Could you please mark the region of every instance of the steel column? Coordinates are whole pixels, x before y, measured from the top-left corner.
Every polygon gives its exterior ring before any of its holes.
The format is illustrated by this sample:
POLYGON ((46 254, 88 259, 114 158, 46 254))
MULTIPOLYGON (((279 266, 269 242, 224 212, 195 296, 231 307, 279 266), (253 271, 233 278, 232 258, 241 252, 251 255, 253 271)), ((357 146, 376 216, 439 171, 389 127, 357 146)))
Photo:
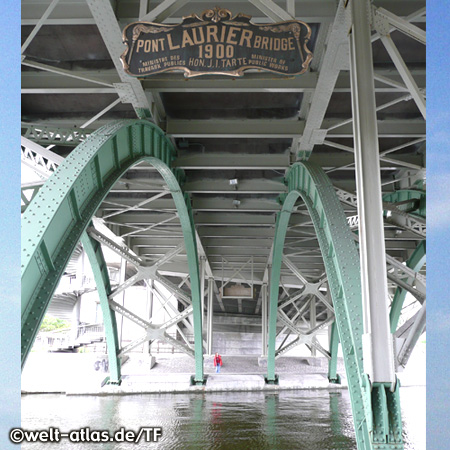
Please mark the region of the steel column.
MULTIPOLYGON (((127 260, 123 258, 122 257, 120 262, 119 279, 119 286, 123 284, 125 282, 126 274, 126 270, 127 260)), ((120 324, 118 328, 119 332, 119 334, 118 338, 120 347, 122 347, 123 335, 123 317, 122 314, 119 318, 120 324)), ((124 289, 121 293, 120 291, 119 298, 115 300, 119 302, 123 306, 125 306, 125 291, 124 289)))
MULTIPOLYGON (((153 298, 154 280, 150 279, 146 282, 147 296, 147 318, 150 323, 152 321, 153 309, 153 298)), ((147 341, 144 345, 144 352, 147 354, 151 354, 151 345, 150 341, 147 341)))
POLYGON ((267 285, 268 284, 264 283, 261 288, 262 289, 261 300, 262 327, 262 348, 261 357, 267 357, 267 336, 268 328, 267 330, 268 320, 268 306, 267 289, 267 285))
POLYGON ((212 355, 213 331, 213 301, 214 279, 212 278, 208 278, 208 296, 207 319, 207 354, 212 355))
POLYGON ((109 379, 107 378, 109 384, 121 384, 121 362, 119 356, 120 347, 118 337, 116 317, 115 313, 110 307, 108 297, 111 291, 111 287, 107 267, 104 258, 100 243, 91 238, 87 233, 83 233, 81 240, 84 249, 88 257, 93 272, 102 311, 103 320, 105 331, 109 368, 109 379))
POLYGON ((202 256, 200 258, 200 284, 201 312, 202 330, 204 327, 204 321, 205 301, 205 287, 206 265, 206 257, 202 256))
POLYGON ((329 339, 329 350, 331 357, 329 361, 328 372, 328 380, 332 383, 340 384, 340 377, 337 373, 337 357, 338 353, 339 339, 337 326, 335 321, 330 328, 331 329, 329 339))
POLYGON ((364 332, 363 339, 364 369, 372 382, 390 383, 395 384, 395 375, 392 337, 389 324, 387 279, 385 265, 385 251, 379 156, 377 124, 372 57, 369 2, 365 0, 355 0, 351 2, 353 25, 350 37, 350 54, 355 160, 359 225, 361 276, 363 303, 364 332))
MULTIPOLYGON (((313 299, 310 304, 310 328, 313 329, 316 327, 316 299, 313 298, 313 299)), ((311 356, 315 357, 316 355, 317 357, 316 349, 314 346, 311 346, 311 356)))

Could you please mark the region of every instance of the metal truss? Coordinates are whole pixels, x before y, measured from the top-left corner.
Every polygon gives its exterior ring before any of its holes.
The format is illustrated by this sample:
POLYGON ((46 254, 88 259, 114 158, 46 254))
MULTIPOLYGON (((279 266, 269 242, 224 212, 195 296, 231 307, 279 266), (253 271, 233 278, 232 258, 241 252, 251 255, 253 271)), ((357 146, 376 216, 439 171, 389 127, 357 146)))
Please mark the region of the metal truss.
POLYGON ((331 325, 335 321, 334 315, 321 322, 320 324, 312 328, 306 332, 304 332, 294 324, 291 321, 282 310, 278 309, 278 321, 292 332, 298 336, 288 344, 282 347, 275 352, 275 359, 298 345, 307 344, 314 347, 320 351, 325 357, 329 359, 331 358, 331 354, 327 351, 315 340, 315 336, 321 331, 331 325))
POLYGON ((144 329, 145 331, 144 335, 119 350, 119 356, 122 356, 144 342, 151 340, 161 340, 165 341, 184 352, 195 359, 194 350, 189 346, 184 344, 167 334, 166 330, 184 319, 189 315, 193 313, 193 307, 189 306, 179 314, 163 324, 159 325, 154 325, 144 320, 134 313, 116 302, 109 300, 109 305, 111 309, 125 317, 144 329))
POLYGON ((64 145, 75 146, 83 142, 92 134, 93 130, 76 128, 65 128, 35 124, 22 123, 21 126, 23 137, 27 139, 42 145, 64 145))
POLYGON ((147 96, 143 90, 141 83, 136 79, 128 77, 123 71, 120 60, 120 56, 123 52, 125 47, 122 41, 121 31, 111 3, 107 0, 87 0, 87 3, 97 26, 100 32, 122 83, 113 83, 116 90, 123 103, 132 103, 138 118, 144 119, 153 117, 157 125, 160 125, 161 118, 151 95, 147 96))
POLYGON ((196 363, 194 383, 203 383, 203 358, 198 260, 194 228, 189 198, 182 193, 180 186, 183 176, 182 171, 170 169, 174 151, 172 145, 157 127, 146 121, 125 120, 114 122, 96 131, 90 138, 75 149, 41 189, 24 214, 22 220, 22 363, 24 364, 52 295, 74 249, 98 207, 112 187, 129 168, 141 161, 145 160, 154 166, 164 178, 175 201, 184 236, 191 282, 192 303, 194 310, 194 334, 196 363))
POLYGON ((426 301, 424 301, 420 310, 396 331, 394 335, 395 339, 395 344, 396 356, 395 360, 397 369, 406 367, 406 365, 413 350, 419 338, 426 328, 426 301))
POLYGON ((130 249, 124 244, 120 245, 102 234, 102 233, 93 227, 89 227, 86 232, 94 239, 112 250, 121 257, 135 266, 137 270, 137 273, 115 288, 110 295, 110 299, 115 297, 133 285, 142 280, 146 280, 150 279, 157 281, 173 294, 186 306, 191 304, 191 296, 177 286, 162 275, 157 272, 158 268, 169 261, 175 256, 185 249, 184 242, 180 243, 177 247, 152 264, 146 263, 143 259, 132 253, 130 249))
POLYGON ((426 103, 424 95, 420 90, 406 65, 393 41, 390 36, 391 26, 412 38, 426 45, 426 32, 382 8, 372 7, 373 21, 374 27, 380 36, 382 42, 403 80, 422 115, 426 120, 426 103))
POLYGON ((355 243, 338 198, 330 181, 321 168, 309 162, 295 164, 286 176, 289 193, 285 197, 282 209, 277 218, 272 265, 270 295, 269 336, 267 381, 272 383, 276 382, 275 367, 275 342, 279 284, 284 242, 289 220, 297 199, 301 197, 305 203, 311 216, 324 260, 329 286, 333 300, 335 320, 342 346, 351 399, 356 434, 359 448, 368 450, 378 448, 372 440, 378 423, 372 419, 379 414, 379 407, 388 408, 387 403, 398 400, 398 384, 393 393, 387 394, 383 387, 373 387, 372 396, 381 396, 381 404, 374 402, 370 394, 371 387, 363 368, 362 337, 363 330, 361 288, 359 259, 355 243))
POLYGON ((325 296, 319 289, 327 282, 326 277, 313 281, 308 281, 300 272, 287 256, 283 254, 283 262, 300 281, 303 286, 300 292, 297 291, 292 294, 288 294, 287 290, 282 286, 288 298, 279 303, 278 308, 278 321, 283 327, 277 335, 278 336, 286 331, 296 334, 298 337, 285 346, 284 343, 287 339, 288 335, 276 351, 275 358, 277 358, 296 346, 305 344, 322 353, 325 357, 330 358, 330 353, 321 347, 314 336, 334 321, 334 309, 332 305, 325 296), (302 320, 306 323, 304 316, 308 311, 308 306, 310 314, 314 311, 314 320, 310 320, 310 330, 305 333, 299 329, 297 324, 302 320), (330 313, 322 323, 316 326, 315 321, 320 316, 315 316, 316 305, 320 303, 324 305, 325 309, 321 314, 329 311, 330 313), (289 310, 285 311, 288 306, 289 310))
MULTIPOLYGON (((419 272, 425 263, 426 257, 426 245, 425 241, 422 241, 408 260, 405 265, 401 264, 405 277, 401 277, 402 281, 411 285, 411 280, 418 280, 416 284, 422 295, 418 300, 422 303, 424 302, 425 288, 425 278, 419 272)), ((406 295, 410 290, 406 289, 402 286, 399 286, 396 291, 392 302, 390 314, 391 332, 395 334, 401 313, 406 295)))
POLYGON ((42 147, 38 144, 22 136, 21 139, 21 161, 26 165, 34 170, 39 174, 46 178, 55 171, 57 167, 61 164, 64 158, 42 147))
MULTIPOLYGON (((399 190, 392 193, 383 195, 383 208, 385 212, 385 223, 410 231, 420 237, 426 239, 426 223, 423 217, 423 212, 425 209, 425 201, 426 195, 424 191, 418 190, 399 190), (415 211, 420 208, 420 214, 411 214, 410 211, 415 211)), ((343 203, 357 208, 357 195, 335 187, 336 193, 343 203)), ((346 218, 351 229, 356 229, 359 224, 359 215, 354 215, 346 218)))

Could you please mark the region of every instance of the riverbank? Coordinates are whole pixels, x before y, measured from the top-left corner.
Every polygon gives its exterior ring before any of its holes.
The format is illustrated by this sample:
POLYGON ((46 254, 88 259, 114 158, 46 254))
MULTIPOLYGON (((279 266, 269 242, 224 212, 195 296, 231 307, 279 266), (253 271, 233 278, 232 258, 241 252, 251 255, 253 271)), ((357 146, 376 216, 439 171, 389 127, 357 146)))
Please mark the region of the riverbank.
MULTIPOLYGON (((342 380, 340 385, 329 383, 327 376, 329 362, 323 357, 281 357, 276 360, 276 372, 279 377, 279 385, 267 385, 264 380, 267 368, 259 362, 257 356, 223 356, 224 363, 220 373, 216 375, 211 358, 205 357, 204 371, 207 382, 202 386, 190 386, 190 378, 195 369, 194 360, 187 355, 179 354, 156 355, 156 365, 151 367, 150 359, 140 354, 132 354, 122 367, 122 382, 120 386, 106 385, 102 387, 102 383, 108 374, 104 370, 102 363, 104 357, 95 354, 31 353, 22 375, 22 394, 60 393, 70 395, 113 395, 198 392, 259 391, 269 391, 303 389, 340 389, 348 387, 342 357, 338 361, 338 372, 342 380)), ((399 374, 403 385, 425 385, 425 378, 417 375, 422 362, 418 359, 407 373, 399 374), (412 378, 408 372, 415 373, 412 378)))

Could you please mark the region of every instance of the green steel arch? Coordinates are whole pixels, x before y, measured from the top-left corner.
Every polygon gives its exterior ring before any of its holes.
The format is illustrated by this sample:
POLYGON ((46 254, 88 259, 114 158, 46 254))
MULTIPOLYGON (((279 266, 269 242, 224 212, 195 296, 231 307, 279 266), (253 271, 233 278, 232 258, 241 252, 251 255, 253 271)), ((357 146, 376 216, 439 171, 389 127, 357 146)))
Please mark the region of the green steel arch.
POLYGON ((312 219, 319 243, 324 262, 335 311, 335 321, 342 346, 358 446, 359 450, 386 449, 402 449, 401 421, 398 389, 398 382, 393 393, 390 386, 379 384, 371 385, 363 370, 363 354, 362 347, 363 319, 359 255, 339 200, 329 179, 320 167, 308 162, 294 164, 286 175, 288 191, 277 219, 276 225, 270 285, 270 298, 268 360, 267 382, 272 383, 278 382, 275 372, 275 344, 279 285, 284 243, 289 220, 297 199, 301 197, 305 203, 312 219))
MULTIPOLYGON (((426 217, 426 192, 422 190, 404 189, 405 190, 400 190, 384 195, 383 200, 387 202, 394 203, 407 202, 411 200, 416 200, 416 208, 409 212, 413 214, 425 219, 426 217)), ((391 332, 395 334, 400 317, 407 291, 398 286, 392 302, 390 316, 391 332)), ((426 261, 426 240, 422 240, 419 244, 406 263, 406 266, 418 273, 426 261)))
MULTIPOLYGON (((388 203, 397 204, 401 202, 406 203, 415 199, 416 203, 413 210, 408 209, 408 212, 413 214, 422 218, 426 218, 426 192, 418 189, 402 189, 383 195, 383 201, 388 203)), ((337 358, 339 339, 335 324, 333 324, 330 339, 330 348, 331 358, 329 364, 328 378, 331 382, 340 383, 340 378, 336 371, 337 365, 337 358)), ((391 332, 395 334, 400 317, 407 291, 398 286, 391 305, 390 316, 391 332)), ((426 241, 422 240, 406 263, 407 267, 417 272, 422 268, 426 260, 426 241)))
MULTIPOLYGON (((194 383, 203 383, 203 361, 202 330, 200 306, 200 287, 197 249, 192 212, 188 195, 183 193, 180 186, 184 179, 184 173, 178 169, 170 169, 171 163, 175 157, 175 149, 159 128, 146 120, 120 120, 100 128, 74 150, 41 189, 22 217, 22 299, 21 350, 23 367, 53 293, 76 245, 82 236, 97 209, 116 181, 131 167, 141 161, 147 161, 157 169, 167 184, 174 200, 182 227, 191 281, 194 327, 195 368, 194 383)), ((100 248, 93 243, 85 235, 82 242, 87 244, 90 259, 101 273, 96 277, 96 281, 102 279, 102 288, 107 296, 110 289, 100 248)), ((105 326, 110 326, 109 334, 114 335, 114 313, 107 313, 105 326)), ((108 344, 117 356, 114 340, 110 338, 108 344)), ((116 376, 121 376, 117 369, 116 376)), ((110 363, 114 366, 114 358, 110 363)))

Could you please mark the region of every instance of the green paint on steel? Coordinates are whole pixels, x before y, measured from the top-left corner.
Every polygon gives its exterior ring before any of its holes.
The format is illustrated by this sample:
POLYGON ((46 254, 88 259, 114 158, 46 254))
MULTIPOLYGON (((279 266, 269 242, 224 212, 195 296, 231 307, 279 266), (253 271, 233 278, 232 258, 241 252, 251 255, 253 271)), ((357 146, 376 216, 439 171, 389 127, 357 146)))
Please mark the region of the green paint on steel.
POLYGON ((340 384, 340 377, 337 373, 337 362, 338 354, 339 338, 336 323, 333 323, 331 327, 330 340, 330 344, 329 349, 331 358, 329 359, 328 368, 328 377, 329 381, 336 384, 340 384))
MULTIPOLYGON (((394 204, 399 203, 406 203, 410 200, 415 200, 416 204, 413 211, 409 211, 414 215, 417 215, 424 218, 426 217, 426 192, 422 190, 415 189, 405 189, 403 190, 399 190, 383 195, 383 201, 394 204)), ((399 206, 400 210, 403 207, 399 206)))
POLYGON ((99 129, 73 151, 41 189, 24 214, 22 220, 22 367, 30 350, 53 293, 76 245, 99 206, 117 180, 131 167, 141 161, 147 161, 157 169, 164 179, 173 197, 182 227, 189 267, 193 305, 195 358, 195 382, 203 382, 203 357, 198 258, 192 212, 188 195, 181 191, 180 184, 185 179, 182 170, 169 168, 176 152, 171 143, 159 128, 145 120, 124 120, 111 123, 99 129))
MULTIPOLYGON (((390 313, 390 319, 391 333, 395 333, 397 329, 398 324, 403 306, 407 293, 405 289, 398 287, 395 293, 392 303, 390 313)), ((419 244, 411 256, 408 260, 406 264, 409 268, 417 272, 422 268, 425 263, 426 259, 426 241, 424 240, 419 243, 419 244)))
MULTIPOLYGON (((275 343, 280 274, 285 237, 291 213, 298 198, 302 198, 311 216, 323 258, 335 310, 336 324, 342 347, 350 394, 358 448, 364 450, 396 448, 403 449, 400 433, 400 441, 374 444, 372 438, 378 431, 378 424, 373 421, 373 415, 378 413, 379 404, 372 404, 370 393, 370 382, 364 383, 362 343, 363 319, 359 257, 355 243, 340 202, 329 179, 320 167, 308 162, 293 164, 286 177, 289 192, 284 198, 281 212, 277 215, 274 244, 270 285, 270 309, 269 322, 268 365, 267 380, 272 383, 276 379, 275 370, 275 343)), ((389 418, 389 425, 394 426, 400 414, 399 407, 397 412, 389 408, 390 415, 394 415, 396 420, 389 418)))
MULTIPOLYGON (((424 218, 426 217, 426 192, 422 190, 400 190, 384 195, 382 200, 392 203, 406 202, 409 200, 419 200, 414 210, 409 212, 424 218)), ((399 287, 398 287, 395 293, 392 303, 390 313, 390 318, 391 332, 394 334, 397 328, 407 291, 399 287)), ((426 241, 422 240, 406 263, 407 267, 417 272, 422 268, 426 260, 426 241)))
POLYGON ((121 384, 121 362, 118 356, 119 352, 119 344, 118 339, 116 317, 115 312, 109 307, 108 297, 111 292, 111 288, 109 276, 106 263, 103 254, 100 243, 91 238, 85 231, 82 235, 81 242, 90 262, 96 284, 102 312, 106 338, 109 367, 109 384, 121 384))

